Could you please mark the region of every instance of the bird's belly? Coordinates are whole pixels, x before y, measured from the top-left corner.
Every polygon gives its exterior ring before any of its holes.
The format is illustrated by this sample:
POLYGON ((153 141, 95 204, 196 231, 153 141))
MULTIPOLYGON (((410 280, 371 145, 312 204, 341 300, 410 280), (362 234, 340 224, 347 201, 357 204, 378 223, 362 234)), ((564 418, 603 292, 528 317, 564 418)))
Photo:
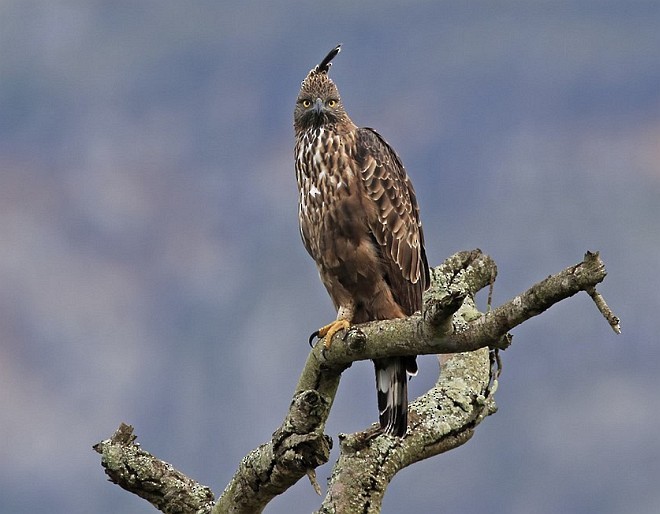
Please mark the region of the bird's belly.
POLYGON ((306 239, 305 244, 316 263, 323 282, 336 304, 342 305, 342 294, 346 294, 354 301, 365 304, 384 287, 384 277, 379 250, 370 234, 363 217, 357 215, 351 219, 337 217, 342 210, 326 206, 318 211, 310 219, 313 224, 306 239))

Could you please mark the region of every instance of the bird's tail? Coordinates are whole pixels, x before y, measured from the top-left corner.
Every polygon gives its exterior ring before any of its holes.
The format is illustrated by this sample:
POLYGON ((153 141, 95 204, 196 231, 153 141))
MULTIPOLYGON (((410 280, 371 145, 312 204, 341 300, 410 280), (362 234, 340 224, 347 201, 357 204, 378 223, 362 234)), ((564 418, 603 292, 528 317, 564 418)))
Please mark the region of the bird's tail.
POLYGON ((374 360, 380 424, 383 431, 388 434, 400 437, 404 436, 407 430, 407 415, 408 409, 407 386, 407 374, 416 374, 416 363, 414 357, 397 357, 391 358, 374 360))

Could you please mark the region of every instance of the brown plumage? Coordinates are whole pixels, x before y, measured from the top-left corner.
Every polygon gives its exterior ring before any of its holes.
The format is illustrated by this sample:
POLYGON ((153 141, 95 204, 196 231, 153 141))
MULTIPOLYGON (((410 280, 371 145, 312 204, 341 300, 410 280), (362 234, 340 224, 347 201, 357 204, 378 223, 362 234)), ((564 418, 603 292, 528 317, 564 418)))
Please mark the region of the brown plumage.
MULTIPOLYGON (((381 136, 371 128, 357 128, 344 109, 336 86, 328 76, 331 61, 341 50, 338 45, 310 72, 302 83, 294 112, 296 176, 299 190, 299 223, 304 246, 315 261, 321 278, 338 312, 337 320, 319 331, 327 348, 335 331, 357 323, 408 316, 421 308, 423 292, 429 284, 429 273, 418 206, 413 188, 399 157, 381 136)), ((415 356, 375 360, 375 365, 381 428, 388 434, 403 436, 407 429, 407 374, 415 374, 417 370, 415 356)))

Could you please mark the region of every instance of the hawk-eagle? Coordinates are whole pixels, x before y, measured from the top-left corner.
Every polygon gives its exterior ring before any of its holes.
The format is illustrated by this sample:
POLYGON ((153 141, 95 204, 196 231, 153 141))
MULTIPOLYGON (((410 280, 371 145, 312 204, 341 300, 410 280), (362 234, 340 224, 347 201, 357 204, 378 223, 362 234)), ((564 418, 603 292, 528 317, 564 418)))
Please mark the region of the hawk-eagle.
MULTIPOLYGON (((299 194, 299 226, 304 246, 315 261, 321 278, 337 310, 337 320, 312 334, 323 338, 326 349, 336 332, 357 323, 405 317, 421 309, 423 293, 429 284, 429 272, 417 202, 412 185, 397 154, 375 130, 356 126, 345 111, 336 86, 328 76, 331 60, 341 51, 338 45, 310 72, 302 83, 294 111, 295 145, 295 168, 299 194)), ((375 359, 375 366, 380 424, 385 433, 402 437, 407 431, 407 375, 417 373, 416 356, 375 359)))

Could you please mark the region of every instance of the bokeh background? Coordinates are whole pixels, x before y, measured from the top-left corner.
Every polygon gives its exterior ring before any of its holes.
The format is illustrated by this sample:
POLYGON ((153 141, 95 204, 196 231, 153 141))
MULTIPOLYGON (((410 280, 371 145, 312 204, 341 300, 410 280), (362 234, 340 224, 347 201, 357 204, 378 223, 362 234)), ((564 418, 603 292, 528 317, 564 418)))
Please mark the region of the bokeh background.
MULTIPOLYGON (((0 8, 0 513, 152 513, 152 506, 108 483, 91 445, 111 435, 121 421, 132 423, 143 446, 220 494, 244 454, 268 438, 282 420, 307 353, 307 335, 335 313, 299 238, 293 160, 292 110, 301 79, 337 42, 345 44, 331 71, 353 120, 378 129, 399 153, 413 179, 422 211, 429 259, 434 266, 455 251, 480 247, 500 265, 494 303, 501 303, 546 276, 580 261, 585 250, 600 250, 610 274, 600 289, 622 321, 623 335, 616 337, 585 294, 577 295, 514 331, 514 345, 503 354, 504 369, 497 395, 499 412, 484 422, 466 446, 403 471, 389 488, 382 512, 598 513, 660 513, 659 276, 660 210, 660 3, 639 1, 469 2, 284 2, 64 1, 4 0, 0 8)), ((360 362, 346 372, 327 428, 330 435, 362 429, 377 418, 372 365, 360 362)), ((268 513, 311 512, 320 502, 305 479, 267 508, 268 513)), ((421 394, 436 379, 436 362, 427 356, 411 393, 421 394)), ((322 484, 330 473, 329 465, 318 470, 322 484)))

